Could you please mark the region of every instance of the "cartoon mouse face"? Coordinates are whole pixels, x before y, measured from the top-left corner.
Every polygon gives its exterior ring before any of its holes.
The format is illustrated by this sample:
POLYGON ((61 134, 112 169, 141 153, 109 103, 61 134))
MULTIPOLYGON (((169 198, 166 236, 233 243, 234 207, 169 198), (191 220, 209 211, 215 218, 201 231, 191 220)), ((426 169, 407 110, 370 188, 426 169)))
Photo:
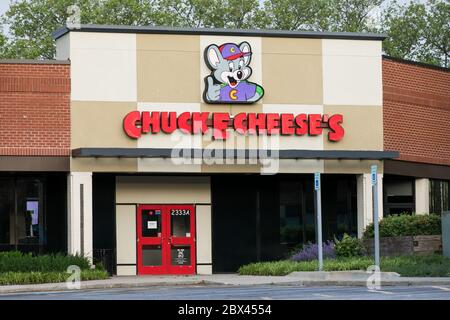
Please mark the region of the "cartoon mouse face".
POLYGON ((263 96, 264 92, 262 87, 254 83, 246 81, 252 73, 252 69, 249 66, 251 59, 251 48, 249 42, 243 42, 238 45, 233 43, 226 43, 219 46, 214 44, 207 47, 205 54, 205 59, 209 68, 212 71, 211 75, 205 78, 205 85, 204 100, 209 103, 252 103, 257 101, 263 96))

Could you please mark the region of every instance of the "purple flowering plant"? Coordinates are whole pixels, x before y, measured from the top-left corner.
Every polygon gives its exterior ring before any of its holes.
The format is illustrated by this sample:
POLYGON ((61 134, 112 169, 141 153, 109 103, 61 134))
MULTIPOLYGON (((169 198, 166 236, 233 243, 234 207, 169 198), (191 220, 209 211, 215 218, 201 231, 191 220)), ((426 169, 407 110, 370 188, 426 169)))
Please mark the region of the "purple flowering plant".
MULTIPOLYGON (((318 258, 318 245, 314 243, 308 243, 304 245, 302 250, 301 250, 297 253, 293 255, 292 254, 291 260, 296 261, 306 261, 317 260, 318 258)), ((329 258, 330 259, 334 259, 336 256, 334 248, 334 244, 333 241, 327 241, 323 243, 323 258, 325 259, 329 258)))

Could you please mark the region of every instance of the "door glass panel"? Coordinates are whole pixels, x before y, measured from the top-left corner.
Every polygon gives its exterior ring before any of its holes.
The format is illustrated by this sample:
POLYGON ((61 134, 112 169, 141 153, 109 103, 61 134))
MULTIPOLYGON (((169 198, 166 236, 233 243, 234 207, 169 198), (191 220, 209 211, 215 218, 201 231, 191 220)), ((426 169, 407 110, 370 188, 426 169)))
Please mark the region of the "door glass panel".
POLYGON ((161 266, 162 264, 162 246, 160 245, 143 245, 142 248, 142 265, 145 266, 161 266))
POLYGON ((171 235, 177 237, 191 237, 190 230, 190 218, 191 210, 189 209, 170 209, 171 229, 171 235))
POLYGON ((190 246, 172 246, 171 251, 171 264, 175 266, 187 266, 191 265, 190 260, 191 260, 190 255, 191 254, 190 250, 190 246))
POLYGON ((36 180, 17 180, 17 207, 16 230, 17 243, 20 245, 35 245, 44 243, 43 232, 44 223, 42 214, 40 211, 40 202, 42 191, 42 185, 40 181, 36 180))
POLYGON ((142 210, 142 237, 161 237, 161 210, 159 209, 153 209, 149 210, 142 210))

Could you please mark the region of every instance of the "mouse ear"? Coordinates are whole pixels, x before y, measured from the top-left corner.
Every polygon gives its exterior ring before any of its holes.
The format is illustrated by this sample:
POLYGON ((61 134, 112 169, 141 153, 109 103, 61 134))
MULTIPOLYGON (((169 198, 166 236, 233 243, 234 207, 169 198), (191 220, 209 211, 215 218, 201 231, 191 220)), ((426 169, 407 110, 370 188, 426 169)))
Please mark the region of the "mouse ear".
POLYGON ((210 66, 215 69, 217 69, 221 61, 221 54, 218 47, 215 45, 210 45, 206 50, 206 57, 210 66))
POLYGON ((245 54, 243 57, 245 65, 247 65, 250 63, 251 55, 251 47, 249 43, 247 42, 242 42, 241 44, 240 42, 239 48, 241 51, 241 52, 245 54))

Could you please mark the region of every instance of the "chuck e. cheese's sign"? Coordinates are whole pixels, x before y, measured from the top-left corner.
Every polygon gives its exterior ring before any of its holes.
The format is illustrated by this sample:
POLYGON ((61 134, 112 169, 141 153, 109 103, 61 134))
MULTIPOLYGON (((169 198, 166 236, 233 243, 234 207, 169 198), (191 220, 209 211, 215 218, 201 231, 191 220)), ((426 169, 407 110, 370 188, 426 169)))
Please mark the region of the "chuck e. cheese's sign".
MULTIPOLYGON (((301 136, 305 135, 316 136, 323 134, 323 130, 326 129, 329 141, 339 141, 344 137, 343 118, 341 114, 330 115, 326 114, 258 113, 239 113, 233 116, 228 113, 216 112, 183 112, 179 114, 175 112, 143 111, 132 111, 126 115, 123 121, 124 132, 131 138, 138 139, 144 134, 157 134, 161 133, 170 134, 178 129, 185 134, 211 134, 213 139, 224 140, 228 138, 231 130, 243 134, 292 135, 301 136)), ((249 43, 244 41, 240 43, 224 43, 220 45, 212 44, 207 47, 204 53, 205 63, 211 72, 204 78, 205 86, 202 99, 209 104, 254 104, 264 96, 264 88, 259 84, 249 81, 252 71, 250 64, 253 52, 249 43)))
POLYGON ((342 139, 345 132, 342 125, 344 117, 340 114, 327 115, 329 114, 305 114, 303 113, 295 115, 291 113, 239 113, 233 116, 228 113, 190 112, 185 112, 178 114, 175 112, 162 112, 132 111, 126 115, 123 121, 123 128, 126 134, 131 138, 136 139, 140 138, 143 134, 157 134, 162 133, 169 134, 178 129, 185 134, 206 134, 211 130, 213 139, 226 140, 229 136, 229 129, 233 130, 241 134, 265 134, 272 135, 274 134, 304 136, 305 135, 316 136, 323 134, 324 129, 327 130, 328 140, 337 142, 342 139))

